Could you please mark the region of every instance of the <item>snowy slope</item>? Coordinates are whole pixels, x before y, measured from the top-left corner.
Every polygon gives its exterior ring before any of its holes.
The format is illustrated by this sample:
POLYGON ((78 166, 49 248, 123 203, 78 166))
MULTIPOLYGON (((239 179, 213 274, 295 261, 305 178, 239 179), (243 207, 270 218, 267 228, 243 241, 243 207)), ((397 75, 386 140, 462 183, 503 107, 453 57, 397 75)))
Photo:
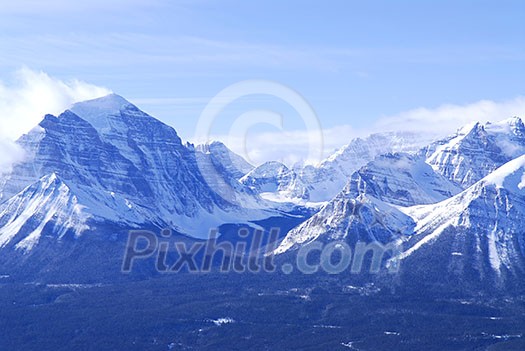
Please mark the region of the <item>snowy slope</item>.
POLYGON ((270 200, 296 202, 309 198, 308 190, 296 173, 280 162, 271 161, 263 164, 257 167, 240 179, 241 183, 249 187, 262 196, 270 200))
POLYGON ((197 238, 207 238, 210 229, 226 223, 246 223, 285 215, 296 210, 296 204, 324 203, 321 210, 287 234, 275 253, 284 253, 314 240, 322 241, 343 240, 353 244, 359 241, 400 242, 406 248, 401 258, 409 271, 431 276, 435 282, 448 275, 497 282, 509 281, 525 273, 525 236, 520 224, 525 215, 525 144, 525 126, 519 118, 484 125, 477 123, 463 128, 456 134, 421 149, 422 143, 432 137, 407 133, 384 133, 353 141, 317 166, 289 168, 278 162, 269 162, 254 168, 219 142, 199 146, 183 145, 175 130, 143 112, 120 96, 113 94, 102 98, 79 103, 58 116, 46 115, 40 124, 16 142, 25 152, 26 159, 0 175, 0 249, 30 252, 45 238, 61 239, 66 237, 81 238, 84 233, 107 223, 126 228, 168 227, 197 238))
POLYGON ((408 208, 403 211, 417 222, 414 236, 405 244, 406 250, 402 257, 404 259, 430 254, 423 248, 435 245, 446 246, 450 249, 445 254, 444 262, 448 264, 455 260, 461 262, 454 264, 463 266, 468 265, 481 277, 495 273, 499 277, 505 272, 514 274, 525 269, 525 230, 521 223, 525 215, 525 154, 507 163, 463 192, 438 204, 408 208))
POLYGON ((454 135, 436 142, 421 151, 427 161, 436 171, 464 188, 470 186, 489 174, 497 168, 515 158, 525 153, 525 126, 520 118, 516 117, 496 123, 473 123, 462 128, 454 135))
POLYGON ((308 205, 313 207, 317 207, 333 199, 345 186, 354 172, 378 156, 386 153, 397 152, 415 153, 432 141, 436 139, 435 135, 407 132, 388 132, 373 134, 365 138, 356 138, 317 165, 296 165, 291 169, 277 162, 269 162, 260 166, 245 178, 242 182, 256 188, 257 183, 265 183, 268 188, 266 191, 258 190, 264 198, 280 201, 289 201, 308 205), (263 177, 258 181, 254 179, 258 177, 263 177))
POLYGON ((373 134, 365 138, 357 138, 353 140, 347 145, 343 147, 318 165, 314 166, 307 166, 297 172, 304 184, 308 184, 310 201, 317 202, 329 201, 337 195, 344 187, 353 173, 372 160, 377 156, 382 154, 394 152, 405 152, 414 153, 435 139, 435 135, 406 132, 388 132, 373 134))
POLYGON ((422 158, 415 155, 400 153, 390 153, 377 157, 352 175, 345 188, 319 212, 296 228, 289 232, 277 252, 282 253, 305 242, 320 238, 324 240, 343 239, 387 242, 396 238, 394 234, 399 235, 410 234, 410 228, 414 227, 415 223, 410 216, 405 215, 398 210, 398 206, 412 206, 416 204, 425 204, 436 203, 461 192, 460 188, 433 170, 422 158), (369 216, 362 216, 361 211, 367 212, 369 216))
POLYGON ((226 147, 223 143, 216 141, 210 143, 198 145, 194 149, 209 156, 212 162, 216 167, 218 172, 229 174, 233 179, 239 179, 254 169, 255 167, 250 164, 239 155, 238 155, 226 147))
MULTIPOLYGON (((239 223, 281 215, 281 211, 274 211, 269 204, 250 189, 244 186, 229 171, 217 172, 217 165, 209 155, 183 145, 175 130, 143 112, 119 96, 113 94, 102 98, 77 104, 57 117, 48 114, 39 125, 19 139, 18 143, 26 152, 27 156, 25 161, 13 167, 11 171, 0 176, 0 203, 12 201, 19 202, 25 188, 40 182, 42 178, 54 174, 70 189, 74 189, 74 195, 86 208, 84 213, 95 221, 105 221, 131 227, 150 225, 170 227, 182 233, 198 237, 206 237, 210 228, 229 222, 239 223), (209 175, 220 175, 211 179, 209 175)), ((32 204, 23 207, 36 210, 28 217, 42 217, 47 208, 32 204)), ((26 226, 15 227, 22 235, 29 235, 26 226)), ((0 221, 8 221, 11 215, 7 209, 0 221)), ((56 224, 64 226, 56 230, 68 230, 63 221, 56 224)), ((60 200, 49 199, 50 204, 60 200)))
POLYGON ((400 237, 411 234, 415 224, 411 217, 403 213, 393 206, 385 203, 371 196, 363 195, 354 198, 349 188, 347 186, 339 195, 322 208, 319 212, 303 223, 289 232, 275 251, 276 254, 281 254, 290 250, 296 249, 303 245, 315 240, 326 242, 334 240, 345 240, 353 245, 358 241, 370 242, 375 241, 386 243, 396 240, 400 237))
POLYGON ((462 191, 462 189, 435 171, 420 157, 402 153, 389 153, 378 157, 356 172, 351 176, 348 187, 350 196, 356 197, 360 194, 367 194, 388 203, 403 206, 409 206, 434 203, 444 200, 462 191))
POLYGON ((10 244, 15 245, 17 249, 31 250, 39 241, 45 226, 52 226, 52 230, 59 239, 71 231, 74 235, 78 235, 87 229, 87 222, 90 216, 85 210, 84 206, 79 203, 77 196, 72 193, 70 188, 54 173, 41 179, 4 203, 0 205, 0 248, 10 244), (19 237, 20 233, 29 233, 19 237))
MULTIPOLYGON (((289 232, 275 253, 283 253, 315 240, 326 242, 334 240, 344 240, 350 243, 377 240, 383 243, 390 241, 402 244, 405 253, 401 254, 403 277, 411 282, 424 277, 431 284, 446 286, 456 279, 461 279, 474 290, 487 283, 492 287, 502 289, 511 286, 518 286, 525 272, 525 231, 520 223, 525 216, 525 155, 517 157, 492 170, 499 161, 521 154, 520 146, 522 123, 517 118, 484 127, 478 124, 470 126, 447 140, 446 146, 436 153, 454 155, 456 161, 461 159, 456 168, 459 172, 443 174, 459 174, 465 165, 479 165, 486 164, 488 168, 472 169, 468 177, 460 177, 463 186, 482 174, 489 173, 464 190, 440 174, 439 167, 432 168, 425 161, 425 155, 391 154, 381 155, 353 174, 350 181, 342 192, 311 218, 289 232), (451 145, 459 145, 453 153, 451 145), (506 145, 506 153, 501 149, 506 145)), ((440 143, 429 146, 426 150, 434 148, 440 143)))
POLYGON ((525 217, 525 155, 504 165, 464 191, 450 198, 435 204, 406 207, 389 205, 367 194, 362 194, 354 198, 348 187, 318 213, 288 233, 275 252, 280 254, 296 249, 312 241, 330 242, 336 240, 343 240, 352 245, 359 241, 367 242, 376 241, 384 244, 390 242, 399 244, 403 252, 399 257, 401 273, 397 279, 398 283, 413 285, 417 283, 444 288, 450 291, 456 290, 476 292, 480 289, 503 291, 516 288, 522 289, 525 272, 525 231, 522 222, 525 217))

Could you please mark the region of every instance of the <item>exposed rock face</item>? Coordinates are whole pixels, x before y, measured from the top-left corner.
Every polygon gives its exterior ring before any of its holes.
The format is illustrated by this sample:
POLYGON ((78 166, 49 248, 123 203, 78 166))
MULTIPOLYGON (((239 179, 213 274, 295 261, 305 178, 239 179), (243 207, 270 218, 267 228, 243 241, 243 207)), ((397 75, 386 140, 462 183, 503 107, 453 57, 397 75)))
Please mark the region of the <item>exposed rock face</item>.
POLYGON ((525 126, 520 118, 515 117, 498 123, 488 123, 484 125, 480 123, 475 123, 464 127, 454 135, 434 143, 423 149, 422 153, 428 162, 435 170, 464 188, 472 185, 505 163, 525 153, 525 126))
POLYGON ((309 195, 308 190, 299 177, 296 172, 290 169, 280 162, 269 161, 254 169, 243 177, 241 179, 241 183, 253 189, 259 194, 268 193, 273 193, 284 199, 288 199, 292 201, 295 199, 308 199, 309 195))
POLYGON ((217 171, 226 174, 235 179, 240 179, 255 168, 240 156, 228 149, 222 142, 215 141, 208 144, 200 145, 196 147, 197 150, 209 156, 213 165, 217 168, 217 171))
POLYGON ((241 170, 235 171, 231 163, 220 164, 220 156, 227 152, 222 145, 211 145, 213 153, 206 153, 184 146, 174 129, 153 118, 116 94, 77 104, 57 117, 48 114, 39 125, 18 140, 18 144, 26 151, 26 159, 0 178, 0 223, 6 223, 0 229, 0 241, 4 247, 16 235, 30 235, 34 230, 53 227, 55 231, 64 232, 71 230, 78 234, 90 227, 91 222, 110 222, 131 227, 139 227, 144 225, 169 226, 183 233, 199 237, 206 236, 209 228, 231 221, 239 222, 271 216, 271 212, 256 209, 264 201, 235 179, 248 165, 235 159, 241 170), (202 176, 207 164, 219 168, 221 174, 214 184, 202 176), (37 226, 26 226, 22 218, 39 218, 33 221, 37 226), (227 188, 221 194, 221 187, 227 188))
POLYGON ((525 272, 525 228, 520 224, 525 215, 525 155, 507 163, 463 192, 438 204, 408 208, 403 211, 418 223, 413 234, 405 244, 405 249, 402 260, 407 272, 413 275, 427 270, 428 274, 441 275, 443 279, 460 279, 483 283, 488 286, 494 285, 499 287, 519 285, 525 272))
MULTIPOLYGON (((275 252, 281 254, 292 252, 313 241, 325 243, 342 240, 350 244, 375 242, 402 244, 404 251, 399 257, 407 281, 424 280, 445 286, 461 279, 475 289, 485 286, 501 289, 520 285, 525 271, 525 232, 521 223, 525 215, 525 127, 519 117, 492 124, 473 124, 458 131, 455 135, 433 143, 417 152, 407 153, 394 151, 412 151, 421 141, 416 137, 411 141, 409 134, 379 134, 363 140, 355 140, 319 166, 291 169, 278 162, 269 162, 255 168, 218 142, 200 146, 183 145, 175 130, 148 115, 116 94, 77 104, 57 117, 47 114, 40 124, 17 141, 25 153, 26 159, 0 175, 0 246, 2 261, 16 268, 19 259, 33 255, 42 262, 59 255, 64 247, 83 255, 92 268, 97 266, 91 255, 100 259, 117 247, 111 244, 107 228, 171 227, 191 240, 206 238, 210 229, 225 223, 238 224, 284 216, 296 206, 284 201, 323 201, 320 211, 288 233, 275 252), (60 246, 67 240, 71 245, 60 246)), ((64 254, 74 266, 74 254, 64 254)))
POLYGON ((435 138, 431 135, 408 132, 389 132, 385 133, 377 133, 365 138, 357 138, 353 140, 347 145, 343 147, 318 165, 314 166, 307 166, 297 172, 303 183, 307 185, 309 190, 309 200, 313 202, 319 202, 328 201, 335 197, 344 187, 354 172, 358 170, 376 157, 383 154, 389 153, 400 152, 415 153, 422 147, 430 143, 435 138))
POLYGON ((403 246, 404 252, 400 257, 406 282, 423 279, 429 283, 444 286, 453 281, 460 280, 472 289, 485 288, 503 289, 520 286, 525 270, 525 231, 520 224, 525 215, 525 152, 523 148, 524 127, 520 119, 513 119, 485 126, 477 124, 461 130, 454 136, 430 145, 417 155, 395 154, 383 154, 354 173, 346 187, 318 213, 288 233, 276 252, 281 253, 289 252, 313 241, 328 242, 341 239, 349 243, 378 241, 382 243, 395 242, 403 246))
POLYGON ((361 194, 367 194, 390 204, 404 206, 411 206, 421 204, 429 204, 439 202, 459 193, 462 189, 435 171, 420 157, 397 153, 381 155, 353 174, 348 185, 350 194, 355 197, 361 194))

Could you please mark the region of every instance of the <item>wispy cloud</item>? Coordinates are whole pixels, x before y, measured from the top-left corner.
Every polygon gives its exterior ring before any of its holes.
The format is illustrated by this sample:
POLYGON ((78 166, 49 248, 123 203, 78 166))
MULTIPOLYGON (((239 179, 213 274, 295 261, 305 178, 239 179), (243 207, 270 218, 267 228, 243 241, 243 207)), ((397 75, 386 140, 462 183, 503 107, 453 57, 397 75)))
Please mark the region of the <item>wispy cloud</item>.
POLYGON ((93 85, 77 80, 67 82, 54 78, 43 72, 34 71, 27 68, 22 68, 15 72, 10 82, 0 81, 0 135, 6 138, 15 139, 38 123, 46 113, 56 114, 62 112, 74 102, 90 99, 106 95, 110 93, 109 89, 93 85))
POLYGON ((1 175, 7 172, 11 169, 12 165, 24 159, 25 155, 24 151, 9 139, 2 139, 0 136, 0 175, 1 175))
POLYGON ((36 14, 40 15, 45 14, 50 14, 54 15, 66 13, 83 13, 104 10, 120 10, 132 7, 145 7, 157 1, 153 0, 115 0, 111 1, 99 0, 92 0, 88 2, 74 2, 66 0, 48 0, 44 2, 39 0, 19 0, 17 1, 4 1, 0 7, 0 14, 6 14, 29 15, 36 14))
POLYGON ((198 144, 213 140, 220 141, 224 143, 233 151, 254 165, 259 165, 268 161, 278 161, 292 167, 295 163, 316 164, 320 162, 325 158, 329 156, 341 147, 347 144, 354 138, 368 135, 368 131, 356 129, 349 125, 345 125, 332 128, 325 128, 321 130, 322 138, 318 139, 319 131, 313 130, 284 130, 272 132, 260 132, 241 134, 237 133, 226 135, 210 135, 206 140, 191 138, 190 142, 198 144))
MULTIPOLYGON (((454 132, 460 127, 473 121, 496 121, 514 116, 525 116, 525 97, 520 96, 515 98, 502 101, 483 100, 467 104, 445 104, 434 108, 422 107, 379 118, 377 122, 365 128, 356 128, 351 125, 342 125, 322 129, 323 139, 322 145, 310 145, 311 134, 318 131, 294 130, 286 130, 271 132, 251 132, 244 135, 216 135, 211 138, 223 141, 234 151, 257 165, 270 160, 278 160, 290 165, 299 162, 315 163, 320 160, 308 159, 311 153, 309 148, 318 148, 325 157, 357 137, 363 137, 375 132, 390 131, 413 131, 444 136, 454 132)), ((10 82, 0 81, 0 168, 4 168, 22 156, 21 152, 13 145, 12 141, 38 123, 44 114, 50 113, 58 114, 75 102, 109 94, 110 90, 76 80, 65 82, 49 76, 45 73, 24 68, 17 71, 10 82)), ((188 98, 130 99, 139 106, 172 105, 196 105, 200 106, 210 99, 202 97, 188 98)), ((191 142, 199 143, 204 141, 190 139, 191 142)))
POLYGON ((515 98, 503 101, 483 100, 464 105, 452 104, 445 104, 435 108, 431 108, 421 107, 399 113, 395 115, 382 117, 376 124, 375 128, 379 130, 402 130, 434 132, 438 132, 444 134, 452 133, 460 127, 468 123, 475 121, 483 122, 492 121, 496 121, 516 116, 525 116, 525 96, 520 96, 515 98))
POLYGON ((23 154, 14 143, 15 139, 38 124, 46 113, 57 114, 68 108, 72 103, 106 95, 110 93, 109 89, 99 87, 77 80, 66 82, 53 78, 43 72, 34 71, 27 68, 23 68, 15 72, 9 83, 0 80, 0 169, 5 169, 21 158, 23 154))
POLYGON ((38 35, 0 36, 4 50, 0 63, 8 65, 24 57, 26 65, 63 66, 64 62, 79 67, 119 67, 128 65, 177 64, 186 67, 198 64, 218 64, 236 67, 240 66, 259 67, 280 67, 313 68, 321 70, 332 70, 338 66, 337 60, 326 50, 296 47, 296 48, 270 44, 214 40, 190 36, 151 35, 128 32, 95 34, 69 33, 57 35, 38 35))
MULTIPOLYGON (((30 66, 63 67, 67 65, 75 68, 98 67, 142 67, 150 72, 151 65, 159 65, 165 68, 163 74, 171 72, 184 72, 193 67, 192 74, 198 74, 207 65, 216 65, 224 70, 228 67, 254 67, 270 69, 312 69, 322 72, 337 72, 350 68, 360 78, 368 77, 369 73, 361 69, 355 70, 355 67, 365 67, 370 64, 387 64, 398 63, 421 64, 467 63, 493 61, 525 61, 525 54, 518 49, 501 47, 488 47, 428 48, 382 48, 370 47, 340 48, 325 46, 286 46, 272 43, 225 40, 213 40, 196 36, 148 34, 131 32, 89 33, 70 32, 57 34, 38 34, 0 35, 2 50, 0 64, 10 66, 19 62, 23 58, 25 64, 30 66)), ((207 75, 216 74, 217 70, 208 70, 207 75)))
MULTIPOLYGON (((490 121, 494 122, 516 116, 525 117, 525 97, 521 96, 510 100, 498 101, 485 100, 463 105, 446 104, 435 108, 418 108, 402 112, 395 115, 382 117, 376 123, 364 128, 355 128, 350 125, 344 125, 322 129, 323 145, 313 145, 322 150, 325 157, 329 156, 337 149, 347 144, 353 139, 359 137, 365 137, 373 133, 392 131, 401 132, 405 131, 416 132, 427 135, 429 140, 435 138, 444 137, 455 132, 459 128, 471 122, 478 121, 483 123, 490 121)), ((289 165, 299 162, 314 164, 320 160, 314 159, 308 159, 309 137, 309 132, 302 130, 282 131, 245 135, 216 135, 214 139, 224 141, 230 149, 257 165, 272 160, 277 160, 289 165)))

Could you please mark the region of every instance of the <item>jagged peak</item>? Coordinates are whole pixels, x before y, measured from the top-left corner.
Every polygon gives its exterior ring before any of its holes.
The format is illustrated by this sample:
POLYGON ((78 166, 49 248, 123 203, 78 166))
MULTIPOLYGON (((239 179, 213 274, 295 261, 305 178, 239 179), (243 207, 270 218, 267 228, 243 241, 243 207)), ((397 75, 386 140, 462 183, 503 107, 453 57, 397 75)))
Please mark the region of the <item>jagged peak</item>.
POLYGON ((108 95, 101 97, 76 103, 71 106, 70 110, 82 109, 86 108, 95 109, 99 109, 107 111, 113 110, 118 111, 125 107, 134 106, 134 105, 121 96, 113 93, 108 95))
POLYGON ((219 141, 213 140, 214 141, 209 141, 205 143, 196 145, 195 148, 198 151, 205 153, 210 153, 210 151, 214 149, 223 150, 227 151, 232 152, 224 143, 219 141))
POLYGON ((475 135, 482 131, 486 131, 484 126, 481 122, 477 121, 476 122, 472 122, 465 125, 459 128, 456 133, 456 136, 463 137, 467 137, 475 135))
POLYGON ((495 122, 487 122, 484 124, 478 121, 469 123, 458 129, 456 136, 465 136, 474 135, 481 131, 492 132, 515 132, 516 130, 520 130, 525 131, 525 125, 520 117, 515 116, 495 122))
POLYGON ((513 126, 518 125, 523 125, 523 122, 521 118, 517 116, 513 116, 513 117, 508 118, 493 124, 504 124, 513 126))
MULTIPOLYGON (((467 207, 471 203, 481 197, 485 202, 486 188, 493 188, 504 189, 510 193, 519 194, 519 196, 525 197, 525 154, 508 162, 498 168, 488 175, 466 189, 462 192, 442 202, 432 205, 425 205, 430 209, 433 205, 437 208, 446 208, 450 204, 462 204, 463 208, 467 207)), ((423 208, 426 206, 419 206, 423 208)))
POLYGON ((46 175, 42 177, 41 177, 40 181, 52 183, 60 181, 60 179, 57 173, 56 172, 52 172, 52 173, 46 175))
POLYGON ((226 154, 230 157, 232 157, 239 161, 243 163, 244 168, 249 168, 248 172, 256 167, 253 166, 241 156, 228 147, 227 145, 220 141, 210 141, 206 143, 195 146, 195 150, 205 153, 210 153, 214 151, 220 153, 226 154))
POLYGON ((39 125, 42 127, 44 127, 50 124, 61 123, 59 122, 67 121, 70 123, 83 124, 87 126, 89 123, 85 120, 75 113, 69 110, 65 110, 65 111, 58 115, 58 117, 53 115, 47 114, 39 125))
POLYGON ((289 171, 289 168, 284 164, 278 161, 268 161, 264 163, 255 168, 252 172, 257 172, 271 170, 285 171, 289 171))
POLYGON ((23 194, 29 190, 30 191, 37 189, 45 190, 47 189, 63 187, 69 189, 69 186, 63 181, 58 173, 53 172, 43 176, 37 181, 26 188, 19 194, 23 194))
POLYGON ((211 157, 212 158, 212 162, 220 164, 222 167, 226 167, 237 179, 245 175, 254 169, 254 166, 252 165, 241 156, 230 149, 224 143, 217 141, 211 141, 204 144, 200 144, 196 146, 190 145, 188 150, 193 150, 211 157))
POLYGON ((278 177, 284 174, 288 174, 290 171, 288 167, 282 163, 277 161, 269 161, 264 163, 253 169, 242 178, 241 181, 242 182, 247 179, 251 178, 266 179, 278 177))
POLYGON ((502 120, 497 122, 491 123, 490 122, 486 124, 486 128, 489 132, 511 133, 516 135, 521 134, 525 134, 525 125, 520 117, 515 116, 510 118, 502 120))
POLYGON ((124 111, 135 118, 149 118, 153 120, 154 118, 150 116, 128 101, 124 98, 116 94, 111 94, 106 96, 95 99, 85 101, 76 103, 67 110, 77 115, 91 124, 98 130, 104 130, 110 127, 109 119, 114 118, 120 119, 124 111))
POLYGON ((499 188, 505 188, 511 191, 520 191, 525 195, 525 174, 525 154, 506 163, 480 181, 485 185, 494 185, 499 188))

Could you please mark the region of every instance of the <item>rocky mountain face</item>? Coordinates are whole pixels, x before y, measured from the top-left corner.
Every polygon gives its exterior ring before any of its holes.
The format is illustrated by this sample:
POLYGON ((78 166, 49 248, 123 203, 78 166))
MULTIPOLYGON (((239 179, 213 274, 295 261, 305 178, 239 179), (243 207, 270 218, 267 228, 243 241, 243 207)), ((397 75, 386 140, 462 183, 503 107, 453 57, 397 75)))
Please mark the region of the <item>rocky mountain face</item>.
POLYGON ((317 165, 295 165, 290 168, 279 162, 268 162, 258 167, 250 175, 246 175, 242 182, 261 194, 265 198, 277 201, 286 201, 313 207, 318 207, 334 198, 345 186, 354 173, 378 156, 387 153, 397 152, 416 153, 419 149, 432 141, 435 137, 429 134, 419 134, 408 132, 388 132, 373 134, 365 138, 355 138, 348 144, 336 151, 329 157, 317 165), (264 182, 265 186, 261 187, 264 182))
POLYGON ((496 123, 473 123, 462 128, 454 135, 431 144, 421 151, 429 165, 442 175, 464 188, 472 185, 505 163, 525 153, 525 126, 520 118, 516 117, 496 123))
POLYGON ((420 134, 409 132, 387 132, 373 134, 365 138, 358 138, 354 139, 318 165, 314 166, 307 166, 297 171, 303 183, 307 185, 309 189, 309 199, 313 202, 319 202, 330 201, 343 189, 353 173, 361 168, 378 156, 384 154, 398 152, 415 153, 422 147, 434 140, 435 136, 428 134, 420 134))
POLYGON ((519 226, 525 207, 525 159, 523 145, 523 124, 520 119, 514 118, 498 123, 482 125, 478 123, 462 129, 455 135, 432 144, 416 154, 385 154, 377 157, 352 175, 344 190, 311 218, 289 232, 275 253, 291 252, 312 241, 331 242, 339 239, 352 244, 358 241, 388 243, 394 242, 402 246, 404 252, 399 258, 402 265, 402 278, 413 282, 426 276, 428 283, 449 287, 451 281, 460 280, 466 284, 457 284, 457 288, 468 286, 472 291, 487 286, 503 289, 521 286, 525 264, 525 231, 519 226))
POLYGON ((368 243, 375 242, 386 244, 397 239, 401 236, 410 234, 415 226, 415 222, 411 217, 400 211, 397 208, 365 194, 354 197, 347 186, 340 194, 309 219, 290 231, 275 251, 276 254, 281 254, 298 249, 303 245, 316 241, 320 241, 326 244, 333 241, 344 241, 353 246, 360 241, 368 243))
POLYGON ((238 223, 266 218, 275 215, 263 200, 235 179, 251 167, 228 153, 223 145, 212 144, 206 153, 184 146, 174 129, 153 118, 117 95, 110 95, 102 98, 77 104, 57 117, 48 114, 39 125, 18 140, 18 144, 25 150, 26 159, 0 178, 0 248, 16 242, 17 248, 30 250, 37 244, 42 233, 49 231, 59 236, 71 231, 77 236, 87 229, 101 223, 107 223, 134 228, 149 226, 174 228, 177 232, 197 237, 206 237, 209 229, 228 222, 238 223), (224 154, 230 155, 230 163, 225 162, 224 154), (221 175, 210 179, 208 173, 221 175), (210 166, 220 172, 209 172, 210 166))
POLYGON ((66 184, 60 180, 56 174, 53 173, 44 177, 5 202, 0 207, 0 247, 4 247, 9 244, 16 249, 30 250, 39 242, 45 227, 51 224, 50 230, 60 239, 71 230, 77 235, 88 229, 87 224, 90 215, 84 211, 83 206, 78 202, 78 198, 66 184))
POLYGON ((482 286, 504 287, 520 285, 525 271, 525 231, 520 223, 525 213, 525 156, 520 156, 502 166, 458 195, 436 204, 406 208, 402 210, 418 223, 413 233, 404 244, 404 252, 401 257, 407 275, 413 276, 424 271, 426 275, 436 274, 452 279, 458 279, 477 283, 482 286))
POLYGON ((240 156, 236 154, 226 147, 223 143, 216 141, 206 144, 198 145, 195 147, 196 151, 200 152, 208 156, 212 163, 219 173, 225 174, 234 179, 240 179, 255 168, 240 156))
POLYGON ((392 205, 407 206, 435 203, 448 198, 462 191, 461 188, 438 173, 420 157, 414 155, 399 153, 389 153, 377 157, 352 175, 349 181, 348 188, 350 196, 356 197, 362 194, 367 194, 392 205))
POLYGON ((223 225, 256 227, 265 221, 276 224, 288 216, 312 216, 305 221, 294 218, 295 227, 288 232, 274 252, 280 255, 291 254, 310 242, 330 243, 341 240, 353 245, 359 242, 402 245, 404 251, 396 257, 403 266, 399 279, 410 282, 423 280, 440 287, 452 287, 451 282, 463 281, 455 286, 467 287, 473 291, 489 286, 496 289, 520 288, 525 268, 525 236, 520 224, 525 211, 525 127, 520 118, 514 118, 497 123, 473 124, 460 129, 456 134, 420 148, 424 136, 415 136, 409 133, 388 133, 355 140, 318 166, 289 168, 280 162, 268 162, 255 168, 219 142, 196 146, 183 144, 175 130, 143 112, 120 96, 109 96, 76 104, 58 116, 46 115, 40 124, 17 141, 25 153, 25 159, 0 176, 0 267, 16 267, 32 257, 48 264, 43 269, 53 273, 59 262, 69 262, 73 275, 88 269, 98 270, 96 263, 122 253, 124 241, 116 228, 172 228, 190 242, 208 237, 209 229, 223 225), (302 205, 312 206, 311 202, 324 203, 314 215, 302 205), (75 257, 83 257, 82 264, 76 263, 75 257))
POLYGON ((512 118, 507 120, 495 123, 475 123, 461 128, 455 135, 436 141, 434 135, 409 132, 390 132, 373 134, 366 138, 356 138, 319 164, 314 166, 310 165, 294 169, 297 176, 307 188, 308 192, 302 195, 312 202, 323 202, 330 201, 343 189, 350 178, 359 170, 377 157, 389 153, 401 153, 416 154, 439 174, 455 183, 456 187, 464 189, 490 173, 500 166, 525 152, 525 127, 520 118, 512 118))
POLYGON ((290 201, 295 202, 309 199, 309 192, 307 187, 302 181, 296 172, 280 162, 272 161, 263 164, 255 168, 240 179, 241 183, 249 187, 262 196, 270 200, 281 201, 290 201))

